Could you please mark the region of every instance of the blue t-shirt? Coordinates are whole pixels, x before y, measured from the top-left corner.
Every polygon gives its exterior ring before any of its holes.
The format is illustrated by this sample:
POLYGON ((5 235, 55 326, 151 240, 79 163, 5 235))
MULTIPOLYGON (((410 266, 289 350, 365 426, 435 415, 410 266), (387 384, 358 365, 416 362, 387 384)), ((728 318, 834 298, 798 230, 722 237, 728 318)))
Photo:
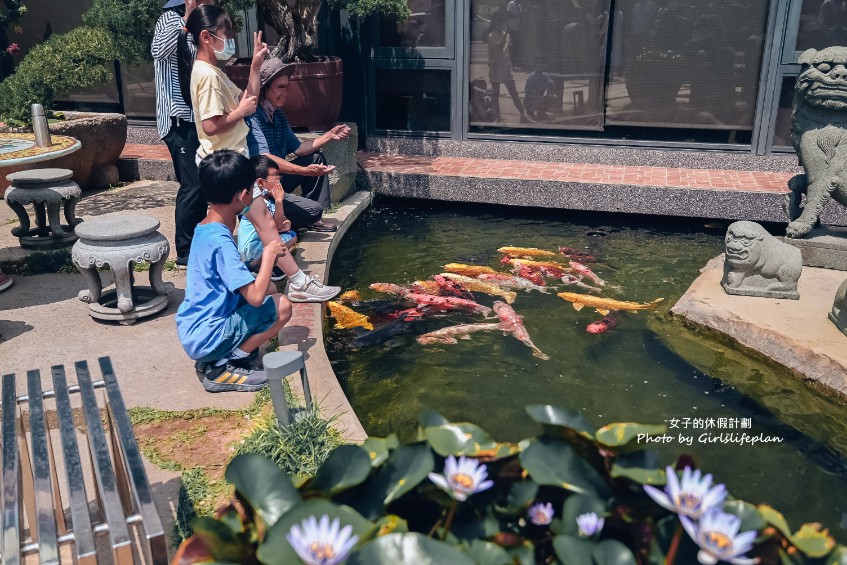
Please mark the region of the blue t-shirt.
POLYGON ((197 226, 191 244, 188 264, 185 297, 177 312, 176 320, 179 339, 189 358, 198 359, 213 352, 223 339, 226 321, 238 307, 241 295, 239 289, 255 280, 242 261, 233 236, 226 225, 214 222, 197 226))
POLYGON ((259 107, 256 112, 246 120, 250 128, 247 140, 249 151, 251 156, 269 153, 278 157, 283 158, 297 150, 302 143, 292 130, 282 109, 276 109, 271 120, 269 120, 263 108, 259 107))

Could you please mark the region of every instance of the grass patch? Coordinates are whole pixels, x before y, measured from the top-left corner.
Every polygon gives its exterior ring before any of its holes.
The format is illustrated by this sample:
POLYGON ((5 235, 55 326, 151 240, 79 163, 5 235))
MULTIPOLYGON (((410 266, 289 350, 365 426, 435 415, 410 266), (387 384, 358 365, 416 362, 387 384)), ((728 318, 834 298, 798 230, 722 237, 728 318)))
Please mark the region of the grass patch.
MULTIPOLYGON (((133 268, 134 272, 146 272, 150 270, 152 264, 145 261, 143 262, 134 263, 133 268)), ((164 264, 163 271, 177 271, 177 266, 175 260, 171 259, 166 259, 164 264)))

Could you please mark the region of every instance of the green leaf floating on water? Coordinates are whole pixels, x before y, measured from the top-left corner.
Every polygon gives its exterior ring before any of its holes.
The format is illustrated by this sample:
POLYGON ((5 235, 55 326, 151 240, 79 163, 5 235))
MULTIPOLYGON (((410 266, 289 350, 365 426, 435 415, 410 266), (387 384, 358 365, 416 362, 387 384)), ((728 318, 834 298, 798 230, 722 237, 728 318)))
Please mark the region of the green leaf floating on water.
POLYGON ((399 440, 394 433, 385 438, 369 438, 360 446, 368 453, 372 467, 377 467, 383 464, 388 458, 391 450, 396 449, 399 445, 399 440))
POLYGON ((594 513, 601 517, 605 517, 606 511, 604 502, 596 497, 591 495, 576 494, 568 497, 563 506, 561 517, 561 533, 572 535, 577 535, 579 530, 576 518, 583 514, 590 513, 594 513))
POLYGON ((434 457, 428 443, 415 443, 401 446, 391 452, 385 464, 381 466, 375 475, 370 478, 360 487, 353 490, 355 496, 347 502, 365 516, 375 519, 382 514, 384 506, 396 500, 420 484, 434 468, 434 457))
POLYGON ((636 560, 629 548, 622 543, 616 540, 603 540, 593 548, 592 553, 593 562, 597 565, 637 565, 636 560))
POLYGON ((479 540, 473 540, 467 553, 473 558, 477 565, 512 565, 513 561, 512 558, 506 550, 496 544, 490 542, 479 540))
POLYGON ((549 428, 557 428, 572 431, 586 438, 593 440, 594 438, 593 427, 579 414, 563 409, 548 405, 531 405, 526 407, 526 411, 531 418, 545 427, 545 431, 554 431, 549 428))
POLYGON ((232 531, 230 527, 224 523, 211 517, 197 517, 192 523, 195 535, 201 538, 205 546, 217 562, 228 562, 239 563, 249 561, 253 556, 254 548, 246 543, 232 531))
POLYGON ((618 455, 615 459, 610 471, 611 476, 617 478, 624 477, 640 484, 659 485, 666 484, 665 470, 659 467, 657 452, 650 450, 642 450, 618 455))
POLYGON ((727 513, 735 515, 741 519, 741 523, 739 527, 740 532, 753 530, 760 531, 767 525, 758 509, 753 505, 747 502, 739 500, 731 500, 723 504, 723 511, 727 513))
POLYGON ((371 460, 367 452, 357 445, 342 445, 333 450, 318 470, 314 478, 308 485, 308 490, 334 494, 362 483, 369 475, 372 469, 371 460))
POLYGON ((435 410, 426 407, 421 409, 418 418, 420 428, 425 428, 435 426, 440 426, 450 424, 449 420, 435 410))
POLYGON ((821 524, 815 523, 806 523, 792 536, 791 540, 794 545, 804 553, 811 557, 823 557, 830 553, 835 546, 835 541, 829 534, 827 529, 822 528, 821 524))
POLYGON ((592 563, 592 553, 596 543, 576 536, 568 535, 557 535, 553 540, 553 546, 556 554, 564 565, 587 565, 592 563))
POLYGON ((307 500, 296 506, 279 519, 268 532, 257 553, 260 561, 266 565, 288 565, 301 562, 286 538, 292 527, 313 516, 319 520, 323 515, 327 515, 331 523, 336 517, 340 523, 340 528, 350 525, 353 529, 353 533, 361 538, 367 534, 373 529, 374 525, 348 506, 336 505, 324 499, 316 498, 307 500))
POLYGON ((289 479, 271 459, 258 455, 238 455, 226 467, 225 478, 253 508, 268 527, 272 526, 285 513, 301 501, 301 496, 289 479))
POLYGON ((489 434, 476 425, 468 423, 455 423, 424 428, 424 437, 430 444, 435 452, 444 457, 451 455, 462 455, 471 456, 483 451, 491 451, 497 447, 497 442, 493 440, 489 434))
POLYGON ((532 442, 530 446, 521 453, 520 458, 521 465, 529 474, 532 480, 540 484, 560 487, 577 493, 592 494, 601 498, 608 498, 608 489, 600 476, 594 468, 584 460, 567 444, 554 440, 541 438, 532 442))
POLYGON ((787 522, 782 514, 771 507, 767 505, 759 505, 758 509, 763 519, 769 524, 781 532, 786 538, 791 539, 791 532, 787 522))
POLYGON ((499 513, 513 516, 524 513, 526 509, 530 506, 538 493, 539 485, 533 481, 520 481, 512 484, 506 497, 505 504, 496 508, 499 513))
POLYGON ((628 444, 640 434, 653 435, 660 435, 668 431, 665 425, 648 425, 636 423, 613 423, 602 427, 596 432, 595 437, 597 441, 607 446, 614 447, 624 446, 628 444))
POLYGON ((443 542, 432 539, 418 533, 396 533, 379 537, 363 545, 347 559, 347 565, 395 565, 399 563, 413 563, 417 565, 475 565, 474 560, 463 552, 443 542))

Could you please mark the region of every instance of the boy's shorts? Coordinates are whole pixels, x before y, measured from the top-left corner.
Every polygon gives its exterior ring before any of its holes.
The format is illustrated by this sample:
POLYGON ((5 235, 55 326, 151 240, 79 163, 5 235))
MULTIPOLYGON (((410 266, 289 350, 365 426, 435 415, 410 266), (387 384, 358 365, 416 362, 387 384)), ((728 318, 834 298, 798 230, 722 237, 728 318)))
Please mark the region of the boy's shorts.
MULTIPOLYGON (((261 258, 263 250, 263 245, 261 241, 257 236, 249 241, 248 240, 240 250, 243 262, 248 263, 252 263, 261 258)), ((297 232, 293 230, 283 232, 278 232, 282 243, 286 244, 297 236, 297 232)))
POLYGON ((267 296, 260 307, 251 306, 240 296, 239 305, 226 321, 223 338, 216 348, 209 354, 196 361, 209 363, 219 360, 227 356, 247 339, 251 336, 265 332, 277 321, 277 309, 272 296, 267 296))

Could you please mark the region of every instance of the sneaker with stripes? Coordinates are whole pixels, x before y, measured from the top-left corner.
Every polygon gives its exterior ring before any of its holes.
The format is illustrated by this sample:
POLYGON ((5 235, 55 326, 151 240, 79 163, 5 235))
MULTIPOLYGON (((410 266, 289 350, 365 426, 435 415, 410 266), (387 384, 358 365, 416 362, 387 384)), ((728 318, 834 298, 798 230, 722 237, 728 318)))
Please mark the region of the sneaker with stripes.
POLYGON ((218 367, 207 366, 202 385, 207 392, 255 392, 267 385, 268 379, 265 371, 228 362, 218 367))

